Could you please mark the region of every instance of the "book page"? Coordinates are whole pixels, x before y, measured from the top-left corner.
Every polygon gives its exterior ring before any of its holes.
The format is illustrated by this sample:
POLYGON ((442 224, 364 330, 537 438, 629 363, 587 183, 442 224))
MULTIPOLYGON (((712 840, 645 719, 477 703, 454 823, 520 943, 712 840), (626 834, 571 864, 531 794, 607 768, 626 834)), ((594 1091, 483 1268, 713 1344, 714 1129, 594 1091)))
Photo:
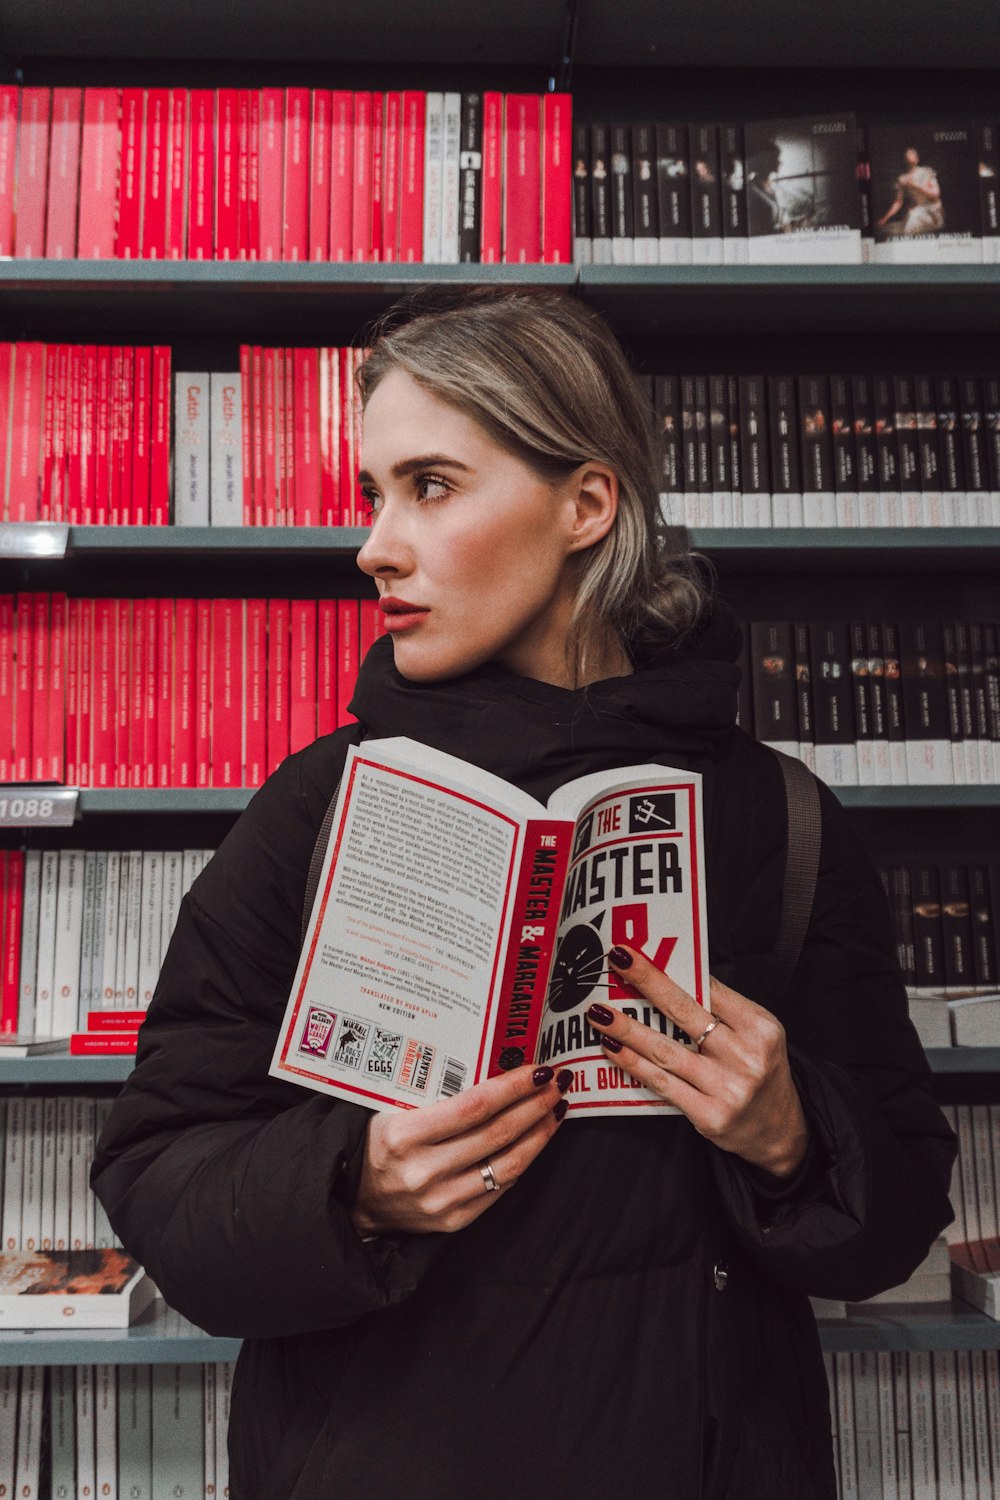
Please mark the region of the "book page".
MULTIPOLYGON (((499 998, 511 902, 522 841, 521 821, 511 809, 490 804, 441 769, 462 764, 443 754, 435 758, 436 771, 417 769, 417 758, 391 741, 370 741, 350 751, 312 916, 270 1072, 275 1075, 378 1109, 410 1108, 451 1095, 485 1077, 487 1044, 499 998)), ((508 797, 536 806, 511 786, 508 797)))

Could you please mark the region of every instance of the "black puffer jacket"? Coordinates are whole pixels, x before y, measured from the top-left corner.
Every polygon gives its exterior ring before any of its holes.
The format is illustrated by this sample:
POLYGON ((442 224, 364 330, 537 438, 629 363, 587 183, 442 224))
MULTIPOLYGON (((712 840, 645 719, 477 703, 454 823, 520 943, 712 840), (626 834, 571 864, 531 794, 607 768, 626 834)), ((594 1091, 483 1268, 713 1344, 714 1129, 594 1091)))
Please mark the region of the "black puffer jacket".
POLYGON ((718 619, 694 648, 641 662, 636 674, 573 693, 487 667, 454 682, 416 688, 395 674, 388 640, 366 658, 354 706, 364 728, 341 731, 289 759, 261 790, 186 898, 141 1039, 137 1066, 109 1117, 92 1181, 125 1245, 146 1264, 170 1303, 209 1331, 246 1338, 235 1381, 230 1439, 233 1500, 510 1500, 603 1500, 610 1493, 675 1500, 804 1500, 835 1495, 825 1380, 807 1294, 858 1299, 906 1278, 947 1221, 952 1136, 926 1090, 927 1070, 908 1018, 881 886, 834 798, 824 790, 821 868, 810 932, 788 999, 774 1007, 771 955, 778 925, 784 852, 784 793, 776 759, 735 727, 735 629, 718 619), (367 1112, 266 1076, 295 965, 307 866, 349 742, 363 734, 409 734, 474 761, 541 797, 572 776, 636 761, 686 765, 704 774, 710 952, 715 975, 781 1014, 817 1150, 805 1179, 777 1198, 764 1197, 739 1161, 707 1145, 682 1118, 569 1121, 519 1184, 463 1233, 360 1241, 347 1212, 363 1149, 367 1112))

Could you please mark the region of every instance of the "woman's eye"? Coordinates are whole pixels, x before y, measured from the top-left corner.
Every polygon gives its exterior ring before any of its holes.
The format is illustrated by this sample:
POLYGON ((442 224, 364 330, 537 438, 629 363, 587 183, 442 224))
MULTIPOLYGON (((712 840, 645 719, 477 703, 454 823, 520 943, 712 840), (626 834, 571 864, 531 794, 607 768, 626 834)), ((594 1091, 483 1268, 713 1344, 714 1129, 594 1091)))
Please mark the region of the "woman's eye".
POLYGON ((420 475, 416 480, 418 497, 422 501, 431 501, 443 499, 448 492, 449 488, 446 481, 439 476, 429 475, 420 475))
POLYGON ((362 488, 360 492, 362 503, 368 515, 372 517, 381 509, 381 499, 377 492, 368 489, 362 488))

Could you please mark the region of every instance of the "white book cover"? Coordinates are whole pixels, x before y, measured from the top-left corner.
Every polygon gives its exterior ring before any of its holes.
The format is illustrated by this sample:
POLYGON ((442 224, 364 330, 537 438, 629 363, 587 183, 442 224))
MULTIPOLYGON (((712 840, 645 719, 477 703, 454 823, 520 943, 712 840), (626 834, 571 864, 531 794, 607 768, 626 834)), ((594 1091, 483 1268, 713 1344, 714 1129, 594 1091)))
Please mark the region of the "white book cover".
POLYGON ((202 1425, 203 1419, 202 1372, 199 1365, 154 1365, 152 1372, 152 1452, 153 1500, 203 1500, 204 1476, 202 1457, 202 1425))
POLYGON ((1000 1475, 1000 1351, 990 1349, 983 1352, 983 1362, 986 1386, 986 1401, 988 1413, 988 1430, 989 1454, 993 1475, 1000 1475))
POLYGON ((887 1351, 879 1351, 876 1355, 878 1402, 878 1424, 881 1478, 881 1500, 909 1500, 909 1496, 901 1497, 899 1491, 896 1449, 895 1385, 893 1369, 893 1355, 887 1351))
POLYGON ((947 1000, 952 1036, 955 1046, 1000 1046, 1000 993, 958 996, 947 1000))
POLYGON ((107 916, 107 890, 109 859, 108 851, 97 851, 95 879, 93 947, 86 1001, 86 1010, 100 1008, 104 1005, 103 990, 103 970, 107 916))
POLYGON ((854 1416, 852 1358, 849 1352, 838 1352, 835 1356, 838 1415, 839 1470, 840 1476, 840 1500, 859 1500, 857 1457, 854 1416))
POLYGON ((129 1364, 120 1367, 118 1375, 119 1398, 118 1433, 118 1470, 121 1500, 152 1500, 152 1437, 151 1366, 129 1364))
POLYGON ((966 1243, 978 1245, 983 1238, 980 1225, 978 1196, 976 1188, 975 1159, 971 1108, 967 1105, 956 1106, 957 1129, 959 1144, 959 1161, 961 1177, 961 1194, 964 1214, 966 1243))
POLYGON ((113 997, 111 1003, 114 1008, 122 1008, 125 1003, 125 972, 127 937, 128 906, 133 855, 131 851, 121 851, 118 896, 118 914, 114 960, 113 997))
POLYGON ((96 894, 96 883, 98 851, 88 850, 84 856, 83 887, 83 905, 80 952, 78 1014, 75 1029, 84 1029, 86 1012, 94 1003, 91 998, 96 894))
POLYGON ((53 992, 56 936, 59 851, 47 850, 42 855, 36 993, 35 1032, 41 1036, 54 1036, 54 1003, 53 992))
POLYGON ((160 949, 164 887, 164 853, 157 851, 145 851, 142 856, 141 890, 141 911, 138 976, 136 1007, 145 1010, 151 1001, 160 970, 160 949))
POLYGON ((107 860, 103 933, 101 945, 101 973, 98 1006, 106 1008, 115 1006, 115 987, 118 944, 122 854, 119 850, 108 851, 107 860))
POLYGON ((0 1496, 13 1496, 15 1483, 16 1437, 21 1373, 20 1367, 0 1366, 0 1496))
POLYGON ((49 1399, 50 1403, 50 1486, 51 1500, 76 1500, 76 1488, 75 1378, 73 1366, 53 1365, 50 1371, 49 1399))
POLYGON ((878 1380, 877 1360, 875 1352, 861 1351, 851 1355, 854 1393, 854 1428, 857 1469, 857 1483, 859 1500, 882 1500, 882 1481, 880 1451, 878 1380))
POLYGON ((68 1035, 77 1028, 79 1012, 79 991, 83 912, 83 886, 84 852, 79 850, 62 850, 59 855, 59 862, 55 956, 53 974, 53 1035, 68 1035))
POLYGON ((76 1442, 77 1464, 77 1500, 92 1500, 96 1493, 95 1413, 94 1408, 95 1374, 93 1365, 78 1365, 76 1369, 76 1442))
POLYGON ((119 1249, 107 1248, 101 1251, 23 1252, 0 1256, 0 1329, 124 1329, 134 1322, 156 1297, 156 1288, 141 1266, 119 1249))
POLYGON ((21 1248, 24 1168, 24 1144, 26 1097, 13 1095, 7 1099, 4 1155, 2 1237, 0 1237, 0 1247, 4 1251, 15 1251, 21 1248))
POLYGON ((229 1478, 228 1430, 229 1426, 233 1365, 221 1362, 215 1365, 216 1387, 215 1413, 216 1419, 216 1495, 219 1500, 227 1500, 230 1492, 229 1478))
POLYGON ((426 94, 425 129, 424 206, 423 259, 426 264, 440 264, 442 257, 443 204, 444 102, 444 93, 430 91, 426 94))
POLYGON ((72 1096, 61 1094, 56 1099, 55 1164, 54 1222, 53 1227, 53 1248, 58 1250, 71 1249, 72 1153, 72 1125, 73 1105, 72 1096))
POLYGON ((144 860, 142 851, 135 850, 130 852, 127 884, 125 892, 125 939, 122 969, 122 1006, 128 1010, 139 1008, 138 988, 139 984, 141 923, 142 911, 144 860))
POLYGON ((912 1480, 912 1461, 909 1400, 909 1380, 907 1354, 901 1351, 892 1353, 892 1359, 895 1405, 896 1458, 897 1464, 899 1500, 912 1500, 913 1489, 912 1480))
POLYGON ((938 1500, 963 1500, 958 1421, 958 1394, 955 1352, 950 1350, 933 1350, 932 1358, 934 1401, 934 1423, 937 1457, 938 1500))
POLYGON ((210 386, 208 372, 178 372, 174 376, 175 405, 174 468, 174 525, 208 526, 210 522, 210 386))
MULTIPOLYGON (((116 1375, 116 1367, 112 1364, 104 1363, 95 1365, 95 1467, 96 1493, 100 1500, 118 1500, 117 1437, 118 1399, 116 1375)), ((127 1491, 122 1500, 128 1500, 127 1491)))
POLYGON ((976 1442, 974 1426, 974 1406, 972 1386, 973 1380, 970 1350, 959 1350, 955 1357, 957 1384, 958 1427, 963 1500, 979 1500, 976 1476, 976 1442))
POLYGON ((441 262, 448 264, 457 264, 459 260, 460 154, 461 144, 461 93, 445 93, 443 112, 444 125, 442 183, 442 227, 441 262))
POLYGON ((908 1356, 910 1407, 910 1427, 913 1500, 937 1500, 937 1485, 935 1459, 934 1404, 931 1374, 931 1354, 925 1351, 910 1351, 908 1356))
POLYGON ((1000 1270, 1000 1225, 994 1175, 993 1137, 989 1105, 972 1105, 971 1110, 971 1123, 978 1212, 981 1238, 985 1242, 991 1269, 1000 1270))
MULTIPOLYGON (((94 1220, 94 1244, 96 1248, 106 1248, 116 1246, 118 1242, 110 1224, 105 1208, 92 1190, 88 1190, 88 1198, 92 1208, 94 1220)), ((113 1100, 104 1098, 94 1099, 94 1127, 90 1153, 91 1161, 95 1155, 97 1143, 113 1104, 113 1100)))
POLYGON ((41 884, 41 870, 42 854, 40 850, 28 850, 25 855, 22 906, 22 931, 20 961, 20 980, 17 1031, 32 1035, 36 1030, 36 990, 41 884))
POLYGON ((161 967, 176 923, 183 891, 183 875, 184 855, 181 851, 167 850, 164 856, 164 894, 161 917, 160 952, 159 962, 161 967))
POLYGON ((86 1096, 73 1096, 72 1104, 71 1216, 71 1249, 93 1248, 93 1213, 90 1206, 93 1201, 89 1186, 89 1171, 93 1156, 94 1120, 94 1098, 86 1096))
POLYGON ((972 1350, 970 1354, 970 1376, 972 1403, 972 1425, 975 1447, 975 1475, 979 1493, 979 1500, 988 1500, 992 1493, 992 1486, 987 1379, 983 1350, 972 1350))
POLYGON ((43 1413, 44 1367, 36 1365, 24 1366, 20 1385, 15 1492, 19 1500, 40 1500, 41 1457, 43 1413))
POLYGON ((210 376, 210 524, 214 527, 221 526, 238 527, 244 525, 243 487, 241 375, 237 372, 212 372, 210 376))
POLYGON ((26 1099, 24 1121, 24 1169, 22 1193, 21 1249, 31 1251, 40 1249, 42 1225, 41 1173, 43 1113, 44 1099, 39 1095, 29 1094, 26 1099))
POLYGON ((204 1469, 204 1500, 215 1500, 216 1492, 216 1379, 214 1365, 206 1364, 203 1371, 203 1423, 204 1443, 203 1447, 204 1469))
POLYGON ((55 1095, 43 1095, 41 1167, 41 1224, 40 1247, 45 1250, 54 1250, 57 1178, 56 1165, 57 1100, 55 1095))

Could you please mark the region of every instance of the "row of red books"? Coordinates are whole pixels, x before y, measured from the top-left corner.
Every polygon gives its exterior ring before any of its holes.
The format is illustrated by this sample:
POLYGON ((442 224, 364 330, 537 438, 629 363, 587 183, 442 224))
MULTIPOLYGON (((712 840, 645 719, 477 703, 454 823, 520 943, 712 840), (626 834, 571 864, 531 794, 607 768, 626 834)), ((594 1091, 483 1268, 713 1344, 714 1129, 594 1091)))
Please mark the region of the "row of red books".
POLYGON ((21 257, 366 262, 571 262, 571 99, 565 94, 382 92, 317 89, 50 88, 0 86, 0 255, 21 257))
POLYGON ((0 519, 18 522, 67 521, 72 524, 168 524, 170 513, 171 350, 167 347, 104 346, 25 342, 0 344, 0 519))
POLYGON ((285 757, 352 719, 348 709, 361 659, 382 630, 383 619, 375 600, 72 598, 60 593, 0 594, 0 783, 50 781, 88 787, 258 787, 285 757))

